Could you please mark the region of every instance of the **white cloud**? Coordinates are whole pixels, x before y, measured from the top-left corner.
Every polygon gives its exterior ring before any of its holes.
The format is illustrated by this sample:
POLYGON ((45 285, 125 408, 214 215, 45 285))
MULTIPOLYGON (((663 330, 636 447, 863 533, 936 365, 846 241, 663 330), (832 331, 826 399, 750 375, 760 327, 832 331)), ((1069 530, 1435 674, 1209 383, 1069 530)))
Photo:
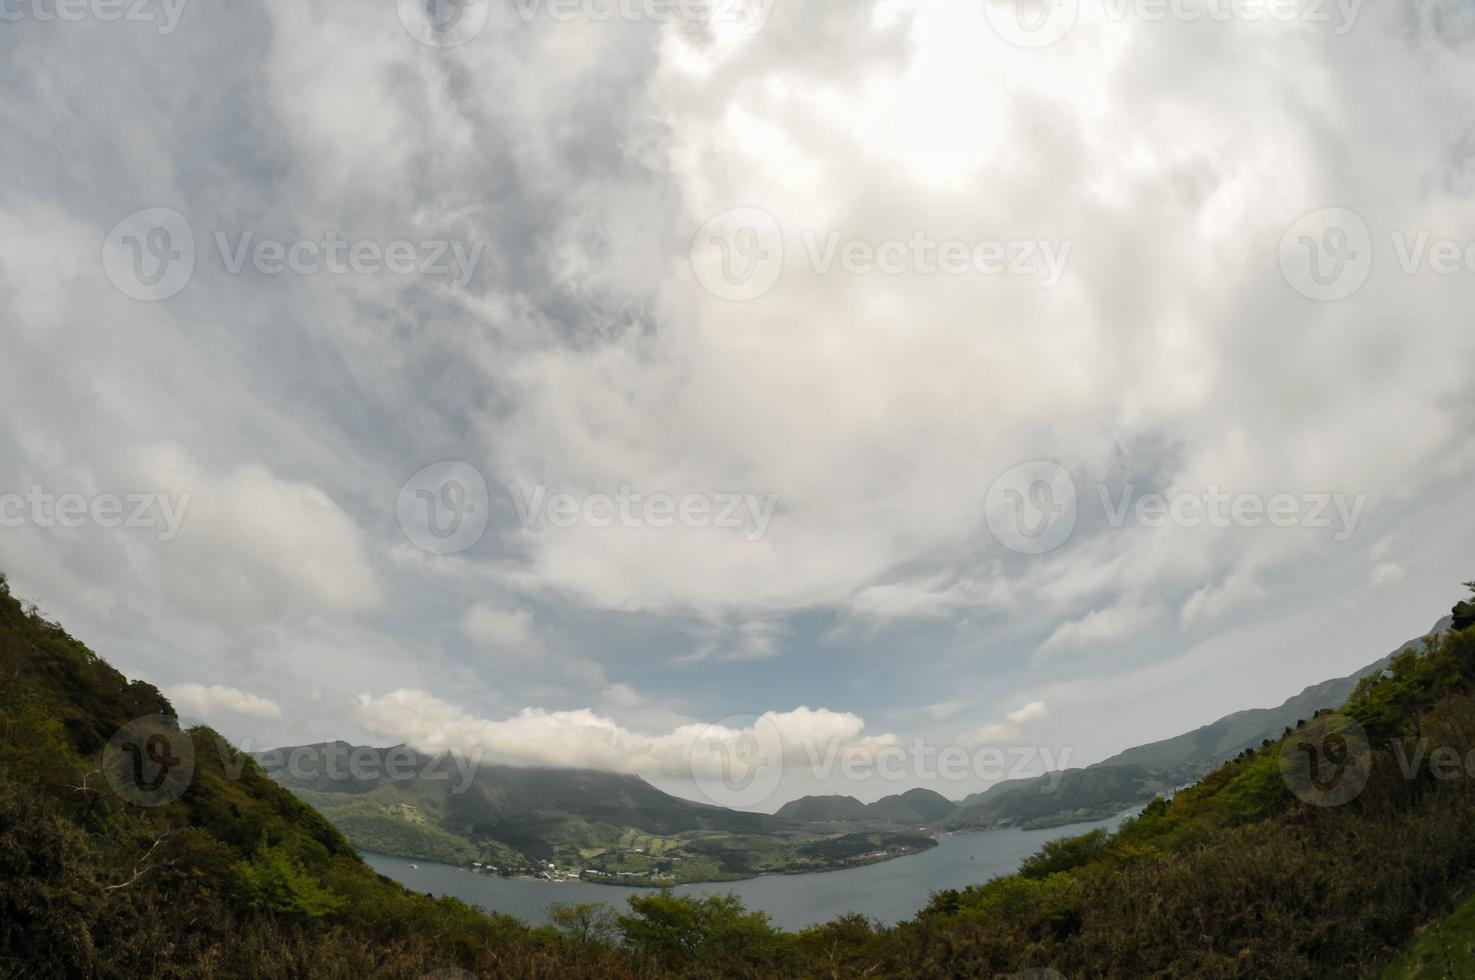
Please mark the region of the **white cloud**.
POLYGON ((935 720, 941 721, 954 716, 967 706, 961 702, 945 702, 928 706, 927 713, 935 720))
POLYGON ((525 654, 537 645, 531 612, 521 609, 506 609, 488 602, 481 602, 468 609, 462 623, 463 631, 479 645, 525 654))
POLYGON ((788 712, 769 712, 746 721, 714 724, 686 723, 664 733, 646 734, 633 731, 591 710, 551 711, 530 707, 502 720, 483 719, 423 691, 401 689, 380 697, 358 696, 357 719, 368 731, 404 742, 426 752, 458 751, 491 764, 593 769, 675 779, 720 776, 720 758, 714 753, 693 751, 703 742, 717 742, 734 748, 744 735, 774 733, 781 743, 785 765, 808 767, 828 749, 874 743, 887 737, 863 738, 864 721, 853 714, 801 707, 788 712))
POLYGON ((281 706, 274 701, 231 687, 216 685, 208 686, 192 683, 170 686, 164 692, 178 711, 185 715, 211 720, 218 718, 222 713, 266 721, 279 720, 283 714, 281 706))
POLYGON ((208 473, 176 450, 165 448, 145 452, 145 469, 160 485, 189 496, 188 510, 177 538, 159 549, 160 569, 174 600, 218 621, 260 624, 293 612, 351 614, 369 609, 381 596, 359 530, 350 516, 315 485, 281 479, 260 464, 248 464, 222 474, 208 473))
POLYGON ((1374 588, 1383 589, 1398 585, 1408 577, 1408 571, 1406 567, 1396 562, 1383 562, 1373 568, 1371 574, 1371 581, 1374 588))
POLYGON ((1032 725, 1048 718, 1050 714, 1048 703, 1039 700, 1029 702, 1016 709, 1006 713, 1004 721, 993 722, 959 733, 958 738, 959 743, 966 746, 998 746, 1018 742, 1024 738, 1032 725))
POLYGON ((1048 705, 1042 701, 1033 701, 1014 711, 1007 713, 1006 717, 1011 722, 1017 724, 1024 724, 1041 720, 1049 716, 1048 705))
MULTIPOLYGON (((1103 528, 1089 481, 1107 478, 1157 489, 1369 494, 1364 535, 1469 497, 1473 276, 1405 276, 1385 250, 1357 298, 1320 306, 1289 289, 1275 263, 1280 237, 1303 212, 1331 203, 1358 209, 1386 245, 1393 229, 1475 238, 1474 171, 1448 120, 1468 117, 1475 84, 1471 15, 1442 5, 1366 5, 1357 31, 1339 38, 1313 24, 1101 23, 1092 4, 1073 35, 1043 52, 1010 48, 987 26, 980 4, 806 3, 803 17, 775 15, 759 38, 708 38, 622 23, 495 22, 476 43, 429 57, 388 13, 277 0, 194 23, 188 46, 106 31, 0 41, 14 93, 0 108, 0 165, 29 179, 0 186, 0 303, 9 317, 0 374, 0 489, 190 491, 182 534, 167 545, 124 534, 16 529, 4 538, 8 571, 160 683, 197 677, 195 648, 260 659, 341 701, 363 648, 385 686, 462 692, 486 675, 484 649, 462 661, 458 630, 521 650, 539 625, 581 623, 564 657, 520 661, 553 696, 476 689, 504 717, 519 703, 580 704, 626 676, 655 703, 742 704, 763 683, 804 686, 803 701, 853 665, 839 632, 893 630, 908 656, 876 670, 874 688, 924 706, 955 694, 912 690, 981 649, 993 670, 1010 651, 1118 646, 1145 662, 1102 664, 1102 681, 1152 670, 1172 645, 1123 645, 1176 616, 1180 629, 1228 630, 1263 598, 1255 582, 1334 582, 1345 564, 1369 582, 1365 549, 1301 529, 1103 528), (416 551, 394 525, 393 499, 404 478, 429 462, 472 459, 492 482, 562 491, 778 494, 780 503, 763 538, 683 527, 528 529, 499 512, 482 546, 452 560, 416 551), (481 275, 459 293, 419 277, 225 275, 212 233, 310 240, 330 228, 357 238, 486 240, 481 275), (1052 290, 1018 277, 818 274, 806 258, 805 231, 859 238, 1058 239, 1073 243, 1071 268, 1052 290), (1039 560, 1006 553, 983 527, 983 498, 994 479, 1019 461, 1056 458, 1082 481, 1082 521, 1065 548, 1039 560), (201 248, 193 281, 168 303, 140 304, 117 293, 96 261, 102 236, 124 214, 161 203, 188 215, 201 248), (747 304, 720 302, 693 281, 688 251, 697 227, 735 204, 764 207, 785 232, 788 264, 773 294, 747 304), (609 621, 638 622, 655 660, 688 659, 693 681, 655 684, 604 643, 609 621), (537 604, 539 623, 497 603, 477 614, 479 599, 511 593, 537 604), (727 660, 748 661, 733 688, 710 681, 727 660), (821 669, 777 673, 782 655, 822 660, 821 669), (807 627, 839 610, 840 627, 816 643, 807 627), (26 164, 48 153, 69 165, 40 171, 26 164)), ((1400 533, 1398 555, 1373 555, 1373 585, 1436 574, 1459 560, 1434 534, 1416 548, 1400 533)), ((1340 615, 1344 584, 1301 595, 1313 615, 1340 615)), ((1049 687, 1016 672, 998 697, 1049 687)))
POLYGON ((1082 618, 1066 622, 1057 627, 1040 647, 1040 653, 1114 645, 1123 642, 1152 623, 1158 617, 1156 608, 1121 604, 1092 611, 1082 618))

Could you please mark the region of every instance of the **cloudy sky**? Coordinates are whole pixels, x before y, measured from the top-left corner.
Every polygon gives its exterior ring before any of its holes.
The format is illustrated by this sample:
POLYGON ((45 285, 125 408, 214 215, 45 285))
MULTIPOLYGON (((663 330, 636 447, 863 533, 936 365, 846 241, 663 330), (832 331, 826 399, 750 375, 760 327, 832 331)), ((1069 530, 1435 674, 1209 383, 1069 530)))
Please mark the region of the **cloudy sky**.
MULTIPOLYGON (((1475 330, 1475 14, 1465 0, 1263 4, 999 0, 786 0, 708 5, 509 0, 427 11, 424 4, 142 0, 120 20, 105 2, 56 18, 49 0, 0 6, 0 330, 0 562, 15 587, 123 670, 166 689, 182 712, 261 747, 327 739, 484 747, 500 760, 635 770, 681 793, 683 751, 706 726, 867 745, 1042 747, 1078 766, 1354 670, 1431 626, 1475 571, 1466 547, 1475 523, 1475 330)), ((869 799, 922 783, 958 798, 988 780, 834 779, 827 786, 869 799)), ((819 782, 799 764, 760 806, 769 808, 819 782)))

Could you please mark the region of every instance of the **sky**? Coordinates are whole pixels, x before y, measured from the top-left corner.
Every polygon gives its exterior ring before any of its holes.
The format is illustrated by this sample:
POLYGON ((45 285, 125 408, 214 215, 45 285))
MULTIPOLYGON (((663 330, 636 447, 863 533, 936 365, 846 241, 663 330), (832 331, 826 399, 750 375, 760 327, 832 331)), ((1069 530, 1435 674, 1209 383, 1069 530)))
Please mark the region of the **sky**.
POLYGON ((4 0, 0 19, 0 560, 14 588, 123 671, 164 689, 181 713, 255 748, 334 739, 482 752, 490 761, 631 771, 683 796, 763 809, 815 790, 875 798, 922 784, 957 799, 1009 774, 1086 764, 1353 671, 1429 629, 1461 595, 1475 515, 1475 330, 1475 10, 1462 0, 1282 4, 1103 0, 722 0, 716 3, 583 0, 343 3, 79 0, 60 15, 48 0, 4 0), (755 751, 777 761, 752 785, 721 778, 755 751), (944 775, 926 756, 945 747, 970 762, 944 775), (835 766, 832 747, 891 767, 835 766))

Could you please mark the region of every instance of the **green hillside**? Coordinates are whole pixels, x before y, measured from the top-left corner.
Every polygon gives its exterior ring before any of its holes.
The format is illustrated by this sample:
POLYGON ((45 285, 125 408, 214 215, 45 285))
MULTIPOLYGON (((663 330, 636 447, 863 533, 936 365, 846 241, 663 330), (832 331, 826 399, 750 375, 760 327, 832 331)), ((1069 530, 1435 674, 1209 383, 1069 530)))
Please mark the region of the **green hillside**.
MULTIPOLYGON (((419 977, 437 969, 466 969, 481 977, 996 977, 1049 968, 1067 977, 1275 978, 1469 976, 1475 910, 1469 903, 1475 863, 1475 607, 1420 651, 1407 651, 1359 683, 1341 712, 1324 712, 1239 755, 1170 800, 1159 797, 1112 835, 1100 832, 1050 843, 1012 875, 937 895, 915 919, 889 928, 853 916, 796 934, 783 933, 730 897, 630 896, 624 903, 556 908, 557 928, 533 929, 450 902, 415 895, 370 871, 327 820, 203 727, 179 733, 168 702, 150 685, 129 681, 55 624, 21 607, 0 578, 0 977, 419 977)), ((842 836, 813 844, 817 852, 866 846, 842 836)), ((365 800, 384 789, 334 795, 365 800)))
POLYGON ((359 849, 414 859, 425 859, 466 866, 482 864, 503 875, 577 878, 617 885, 665 885, 742 879, 764 874, 828 871, 900 857, 936 845, 933 839, 848 827, 806 827, 780 816, 727 809, 673 797, 635 776, 592 771, 513 767, 418 753, 404 746, 381 749, 336 742, 258 752, 256 758, 268 774, 316 808, 359 849))
POLYGON ((863 821, 872 818, 866 805, 854 797, 842 795, 808 796, 784 804, 777 812, 777 816, 786 820, 811 823, 830 822, 863 821))

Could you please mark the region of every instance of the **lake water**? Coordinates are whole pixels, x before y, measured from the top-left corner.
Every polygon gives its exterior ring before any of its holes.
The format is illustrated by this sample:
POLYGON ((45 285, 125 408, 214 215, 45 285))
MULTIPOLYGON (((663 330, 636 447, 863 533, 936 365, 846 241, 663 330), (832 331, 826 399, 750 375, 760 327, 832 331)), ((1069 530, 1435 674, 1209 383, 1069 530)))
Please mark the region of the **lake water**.
MULTIPOLYGON (((848 912, 858 912, 888 924, 913 917, 938 889, 967 887, 1016 870, 1022 861, 1051 839, 1082 834, 1099 827, 1114 830, 1125 814, 1107 820, 1039 831, 1001 830, 941 837, 939 846, 921 853, 858 868, 822 873, 768 876, 735 882, 682 885, 673 890, 679 894, 703 895, 735 893, 749 909, 767 912, 776 925, 791 930, 829 921, 848 912)), ((417 891, 454 897, 489 910, 512 915, 530 924, 546 924, 548 903, 604 902, 622 907, 629 894, 650 891, 576 881, 558 883, 483 875, 450 866, 367 853, 362 856, 373 869, 417 891)))

